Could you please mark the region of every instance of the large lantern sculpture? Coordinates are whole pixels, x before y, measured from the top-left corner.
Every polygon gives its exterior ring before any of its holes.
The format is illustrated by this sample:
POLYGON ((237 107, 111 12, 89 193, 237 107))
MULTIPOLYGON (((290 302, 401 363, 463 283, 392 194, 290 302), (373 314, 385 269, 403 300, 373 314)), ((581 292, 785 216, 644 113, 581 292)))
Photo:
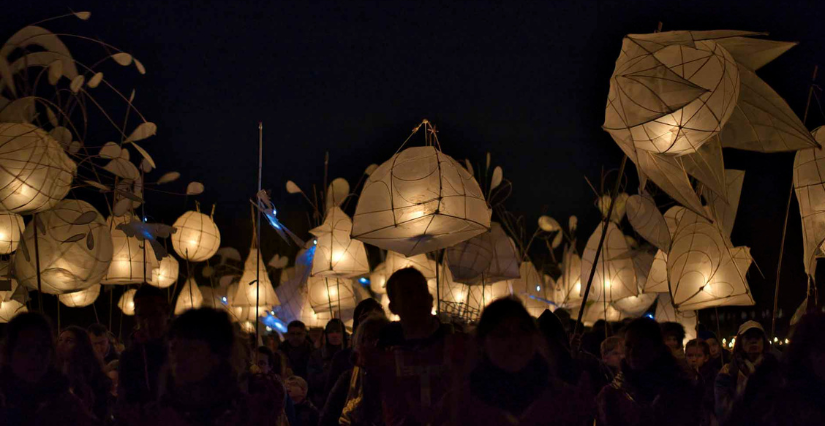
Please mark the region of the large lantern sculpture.
POLYGON ((85 307, 91 305, 99 296, 101 288, 101 284, 96 284, 86 289, 76 292, 62 294, 58 296, 60 302, 69 307, 76 308, 85 307))
POLYGON ((10 254, 17 250, 21 237, 21 233, 25 226, 22 216, 14 213, 0 213, 0 254, 10 254))
MULTIPOLYGON (((609 303, 630 296, 634 296, 638 294, 635 266, 625 237, 616 225, 610 221, 602 250, 595 265, 595 273, 590 293, 589 300, 598 301, 605 300, 609 303)), ((596 254, 604 223, 600 223, 589 239, 582 256, 581 265, 581 281, 588 279, 594 266, 596 254)), ((582 283, 582 291, 587 283, 582 283)))
POLYGON ((121 217, 110 217, 107 221, 112 236, 113 250, 113 256, 107 273, 100 282, 104 284, 137 284, 147 281, 143 273, 149 276, 158 266, 158 262, 151 245, 146 241, 141 242, 136 238, 130 238, 121 230, 116 227, 121 224, 127 224, 136 219, 133 215, 128 213, 121 217))
POLYGON ((455 160, 441 152, 433 127, 426 121, 414 129, 413 134, 424 125, 428 146, 411 147, 399 152, 380 166, 368 177, 361 193, 353 220, 352 236, 361 241, 408 256, 430 252, 453 245, 471 238, 489 229, 491 211, 478 184, 471 174, 455 160))
POLYGON ((0 209, 15 213, 25 213, 45 211, 52 208, 67 195, 76 171, 76 165, 65 153, 60 143, 44 131, 30 124, 22 123, 0 123, 0 209))
POLYGON ((117 305, 124 315, 131 316, 135 315, 135 308, 134 297, 136 293, 137 289, 129 289, 123 293, 119 300, 117 305))
POLYGON ((204 261, 212 257, 219 249, 221 237, 217 226, 214 222, 211 217, 197 211, 188 211, 178 218, 172 226, 178 230, 171 238, 174 249, 180 257, 191 262, 199 262, 204 261))
MULTIPOLYGON (((92 205, 80 200, 62 200, 51 210, 38 214, 36 220, 42 222, 42 229, 38 230, 38 245, 42 291, 51 294, 61 294, 82 290, 99 283, 108 270, 112 257, 112 240, 108 225, 92 205)), ((28 260, 25 256, 15 256, 15 274, 20 284, 32 289, 38 289, 35 253, 31 253, 28 260)), ((32 220, 25 229, 23 237, 28 248, 35 248, 35 220, 32 220)))
POLYGON ((320 276, 351 277, 368 273, 369 266, 364 245, 361 241, 351 239, 352 221, 339 207, 335 206, 327 211, 322 225, 309 231, 316 237, 316 242, 311 275, 320 276))
POLYGON ((158 267, 152 271, 152 279, 147 283, 153 286, 160 288, 166 288, 171 286, 178 280, 179 272, 179 262, 170 254, 160 260, 158 267))
POLYGON ((203 304, 204 299, 199 287, 193 278, 188 279, 178 295, 174 311, 175 315, 180 315, 188 310, 200 308, 203 304))

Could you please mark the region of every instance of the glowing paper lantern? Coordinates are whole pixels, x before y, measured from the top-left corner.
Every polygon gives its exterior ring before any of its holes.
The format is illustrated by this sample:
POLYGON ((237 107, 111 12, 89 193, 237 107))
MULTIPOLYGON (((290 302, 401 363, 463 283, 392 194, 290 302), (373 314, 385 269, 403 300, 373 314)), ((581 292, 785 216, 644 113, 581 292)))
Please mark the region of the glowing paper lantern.
POLYGON ((613 302, 612 306, 616 309, 629 316, 633 317, 637 317, 644 313, 653 303, 656 300, 657 294, 640 294, 637 296, 630 296, 613 302))
POLYGON ((186 310, 200 308, 203 304, 203 296, 197 284, 193 278, 190 278, 181 289, 181 291, 178 295, 174 311, 175 315, 179 315, 186 311, 186 310))
POLYGON ((696 338, 696 327, 698 320, 697 310, 679 311, 674 307, 669 293, 662 293, 658 295, 657 307, 655 314, 655 319, 659 322, 676 322, 682 324, 685 329, 686 335, 683 341, 683 347, 688 341, 696 338))
POLYGON ((376 294, 386 294, 386 282, 388 277, 386 273, 386 268, 385 263, 381 263, 376 267, 370 275, 370 286, 372 291, 376 294))
POLYGON ((62 294, 58 296, 60 302, 69 307, 77 308, 91 305, 99 297, 101 286, 99 283, 86 289, 76 292, 62 294))
POLYGON ((667 258, 670 293, 675 307, 680 310, 694 310, 717 306, 749 306, 755 304, 745 276, 752 260, 747 247, 733 247, 717 226, 689 211, 685 211, 678 225, 671 250, 667 258))
POLYGON ((416 269, 423 274, 425 278, 429 280, 436 278, 436 262, 430 259, 424 254, 415 255, 410 257, 406 257, 396 252, 388 251, 384 263, 387 275, 387 279, 399 270, 411 267, 416 269))
POLYGON ((196 211, 188 211, 176 220, 172 227, 177 229, 176 233, 171 236, 172 243, 175 251, 182 258, 191 262, 199 262, 204 261, 212 257, 218 251, 220 244, 220 232, 211 217, 196 211))
POLYGON ((505 297, 509 297, 511 293, 510 287, 508 281, 502 281, 491 284, 483 285, 474 285, 469 287, 470 295, 470 306, 478 308, 482 310, 493 301, 505 297))
POLYGON ((122 311, 124 315, 131 316, 135 314, 135 308, 134 297, 137 290, 135 289, 129 289, 123 293, 118 302, 117 307, 122 311))
MULTIPOLYGON (((595 273, 590 292, 589 300, 598 301, 605 300, 609 303, 638 293, 635 266, 631 257, 631 253, 623 234, 615 224, 609 223, 603 247, 595 267, 595 273)), ((589 277, 594 264, 596 252, 604 224, 600 223, 588 241, 581 260, 581 271, 582 293, 585 289, 586 281, 589 277)))
POLYGON ((25 305, 17 301, 13 300, 8 300, 0 302, 0 323, 8 323, 13 317, 19 313, 27 312, 28 311, 25 305))
POLYGON ((256 247, 252 247, 244 265, 244 272, 239 281, 238 289, 234 296, 232 305, 237 307, 258 306, 275 306, 281 304, 275 292, 263 261, 256 247), (257 278, 260 277, 260 282, 256 283, 257 278))
POLYGON ((666 222, 664 217, 657 207, 652 197, 647 194, 642 195, 633 195, 627 201, 627 215, 630 222, 636 232, 652 244, 665 252, 669 251, 671 243, 671 236, 666 222))
POLYGON ((580 305, 575 307, 570 308, 571 318, 578 318, 579 310, 585 309, 582 319, 582 323, 586 326, 591 327, 599 320, 605 320, 609 322, 614 322, 621 321, 625 316, 622 312, 616 309, 610 304, 606 304, 606 307, 604 301, 596 301, 592 302, 588 301, 585 307, 580 305))
MULTIPOLYGON (((802 222, 805 270, 809 276, 815 277, 817 258, 823 256, 823 247, 825 247, 825 176, 822 172, 825 168, 825 150, 819 149, 800 150, 795 156, 793 178, 796 197, 798 201, 802 222)), ((821 143, 825 142, 825 129, 818 127, 812 133, 817 141, 821 143)))
POLYGON ((582 298, 581 293, 582 289, 581 276, 582 269, 581 266, 581 258, 574 252, 574 248, 570 247, 565 252, 562 267, 562 275, 556 282, 554 300, 557 305, 563 307, 568 307, 580 304, 582 298))
POLYGON ((327 312, 332 313, 355 308, 356 303, 351 280, 343 278, 327 277, 313 277, 308 280, 308 294, 310 306, 315 313, 327 312))
POLYGON ((368 177, 360 196, 353 220, 352 236, 358 240, 409 256, 434 251, 469 239, 489 229, 491 213, 478 184, 466 169, 434 146, 406 148, 380 166, 368 177))
POLYGON ((172 286, 177 281, 179 274, 179 262, 170 254, 161 260, 157 268, 152 271, 152 279, 147 283, 160 288, 166 288, 172 286))
POLYGON ((520 257, 517 247, 511 238, 507 236, 500 224, 493 222, 490 229, 489 234, 493 250, 493 255, 489 266, 482 276, 481 282, 488 284, 520 277, 520 257))
POLYGON ((42 130, 30 124, 20 123, 0 123, 0 210, 16 213, 41 212, 52 208, 65 197, 70 189, 73 178, 76 172, 76 165, 65 153, 60 143, 42 130))
POLYGON ((738 209, 745 173, 744 171, 739 170, 725 169, 726 192, 721 195, 711 191, 708 191, 703 195, 708 202, 707 208, 714 219, 715 224, 722 230, 726 238, 730 238, 738 209))
POLYGON ((659 249, 655 256, 646 280, 645 281, 643 291, 645 293, 665 293, 669 292, 667 271, 667 254, 659 249))
POLYGON ((545 300, 539 299, 544 297, 544 289, 545 285, 541 276, 531 262, 525 260, 520 267, 520 277, 512 280, 508 280, 508 284, 513 295, 518 296, 522 301, 525 307, 532 316, 538 316, 546 309, 550 306, 545 300))
POLYGON ((151 245, 139 241, 135 238, 130 238, 121 230, 116 227, 121 224, 127 224, 134 220, 139 220, 130 214, 119 217, 110 217, 107 221, 112 236, 113 252, 112 261, 109 266, 108 271, 100 282, 104 284, 135 284, 145 282, 144 271, 149 274, 159 265, 154 251, 151 245))
POLYGON ((322 225, 309 231, 316 237, 316 245, 311 276, 328 276, 351 277, 368 273, 369 266, 364 245, 361 241, 351 239, 352 221, 339 207, 335 206, 327 211, 322 225))
MULTIPOLYGON (((112 257, 112 239, 107 224, 96 210, 90 204, 80 200, 62 200, 51 210, 38 214, 37 218, 42 224, 46 234, 39 230, 38 238, 40 265, 43 293, 60 294, 82 290, 99 283, 108 270, 112 257)), ((23 237, 27 246, 31 252, 28 260, 23 256, 15 256, 15 274, 20 284, 32 289, 37 289, 37 272, 35 267, 34 238, 34 219, 26 227, 23 237)))
POLYGON ((14 213, 7 213, 3 214, 0 214, 0 254, 11 254, 16 250, 19 244, 21 233, 25 226, 22 216, 14 213))
POLYGON ((457 282, 469 284, 474 284, 483 280, 482 276, 489 268, 493 259, 494 251, 491 232, 485 232, 468 240, 448 248, 445 253, 452 276, 457 282))

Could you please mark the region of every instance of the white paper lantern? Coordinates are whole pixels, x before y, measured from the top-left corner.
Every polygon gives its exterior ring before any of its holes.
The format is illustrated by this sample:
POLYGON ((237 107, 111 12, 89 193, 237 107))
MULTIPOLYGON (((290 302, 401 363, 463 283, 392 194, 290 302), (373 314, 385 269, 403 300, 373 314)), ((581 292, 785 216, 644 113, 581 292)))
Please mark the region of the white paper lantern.
POLYGON ((308 293, 310 306, 315 313, 320 313, 325 312, 335 314, 334 313, 355 308, 356 303, 351 280, 345 278, 327 277, 311 277, 308 281, 308 293))
MULTIPOLYGON (((631 257, 631 253, 624 236, 619 228, 611 222, 608 226, 607 234, 596 267, 588 300, 598 301, 605 300, 609 303, 627 297, 637 295, 638 291, 637 286, 635 266, 631 257)), ((582 293, 584 292, 593 266, 604 223, 600 223, 589 239, 582 256, 581 269, 582 293)))
POLYGON ((119 285, 130 284, 137 284, 145 282, 144 271, 149 274, 159 266, 155 253, 150 244, 140 241, 136 238, 130 238, 121 230, 116 227, 121 224, 126 224, 138 219, 127 213, 121 217, 111 217, 106 220, 112 236, 113 250, 112 261, 109 266, 108 271, 101 281, 102 284, 115 284, 119 285))
MULTIPOLYGON (((825 248, 825 173, 825 150, 821 149, 799 150, 795 157, 794 164, 793 181, 802 221, 804 255, 803 259, 806 273, 815 278, 817 259, 823 255, 823 248, 825 248)), ((818 127, 812 133, 817 141, 821 144, 825 144, 825 129, 818 127)))
POLYGON ((409 256, 433 251, 454 245, 471 238, 489 229, 491 213, 478 184, 473 177, 465 168, 433 146, 406 148, 380 166, 368 177, 361 194, 353 221, 352 237, 364 242, 409 256))
MULTIPOLYGON (((597 321, 602 320, 613 322, 621 321, 625 316, 622 312, 616 309, 609 303, 605 305, 605 301, 588 301, 586 305, 584 313, 582 317, 582 323, 588 327, 592 327, 597 321)), ((580 305, 575 307, 570 308, 571 318, 578 318, 579 311, 584 307, 580 305)))
POLYGON ((244 266, 244 272, 239 281, 238 289, 233 298, 232 306, 239 307, 255 306, 256 304, 260 306, 276 306, 280 304, 278 297, 275 292, 268 274, 266 270, 266 266, 257 249, 252 247, 244 266), (260 277, 260 282, 256 283, 257 278, 260 277))
POLYGON ((199 262, 204 261, 210 258, 216 253, 219 248, 221 239, 219 230, 211 217, 196 211, 188 211, 178 218, 172 226, 178 230, 171 237, 172 243, 175 251, 182 258, 191 262, 199 262))
POLYGON ((512 279, 519 278, 520 274, 520 256, 517 248, 513 240, 507 235, 499 223, 493 222, 489 234, 493 249, 493 255, 489 266, 482 276, 482 283, 489 284, 512 279))
POLYGON ((745 275, 752 261, 747 247, 733 247, 723 234, 720 228, 690 211, 685 211, 678 224, 672 247, 667 259, 670 294, 677 309, 682 310, 694 310, 717 306, 750 306, 755 303, 751 294, 745 275))
POLYGON ((350 277, 369 273, 369 266, 364 245, 361 241, 351 239, 352 221, 339 207, 335 206, 327 211, 322 225, 309 231, 316 237, 316 243, 311 276, 327 276, 350 277))
POLYGON ((556 282, 554 301, 560 307, 568 307, 575 306, 581 303, 582 296, 581 295, 582 289, 581 274, 582 270, 581 263, 581 258, 574 252, 574 248, 570 247, 565 252, 562 267, 562 275, 556 282))
POLYGON ((386 294, 386 283, 388 276, 386 273, 386 268, 385 263, 381 263, 376 267, 370 275, 370 286, 372 291, 376 294, 386 294))
POLYGON ((0 323, 7 323, 16 315, 20 313, 27 312, 26 306, 17 301, 13 300, 8 300, 0 302, 0 323))
POLYGON ((485 232, 468 240, 448 248, 445 253, 452 276, 458 282, 468 284, 474 284, 482 281, 482 275, 490 268, 494 254, 494 250, 491 232, 485 232))
POLYGON ((659 248, 660 250, 669 251, 671 243, 671 235, 664 217, 656 205, 652 197, 647 194, 642 195, 633 195, 627 201, 627 213, 628 219, 636 232, 652 244, 659 248))
POLYGON ((660 34, 627 35, 623 42, 622 50, 611 78, 604 127, 615 138, 622 141, 629 136, 637 149, 676 155, 693 153, 710 138, 718 134, 733 112, 739 93, 739 76, 738 67, 729 52, 719 44, 710 40, 696 41, 690 44, 668 40, 660 34))
POLYGON ((427 280, 436 279, 436 262, 425 255, 427 254, 421 254, 408 257, 393 251, 388 251, 384 263, 388 280, 398 270, 411 267, 416 269, 423 274, 427 280))
MULTIPOLYGON (((51 210, 38 214, 37 218, 43 225, 46 233, 38 232, 39 257, 43 293, 60 294, 82 290, 99 283, 108 270, 112 257, 113 250, 111 234, 106 223, 94 207, 84 201, 78 200, 62 200, 51 210)), ((37 274, 35 266, 34 219, 26 227, 23 237, 30 252, 29 260, 24 256, 15 256, 15 274, 20 284, 32 289, 37 289, 37 274)))
POLYGON ((167 288, 173 285, 178 280, 179 272, 179 262, 170 254, 169 254, 161 260, 157 268, 152 271, 152 279, 148 282, 149 284, 159 288, 167 288))
POLYGON ((188 310, 200 308, 203 304, 203 296, 194 278, 188 279, 178 295, 174 311, 175 315, 180 315, 188 310))
POLYGON ((685 329, 686 335, 682 343, 683 347, 688 341, 696 338, 696 327, 698 320, 697 310, 678 311, 673 305, 670 294, 661 292, 658 296, 657 306, 655 314, 656 321, 661 322, 676 322, 682 324, 685 329))
POLYGON ((21 233, 25 226, 23 217, 14 213, 0 213, 0 254, 10 254, 16 251, 20 241, 21 233))
POLYGON ((76 165, 65 153, 61 145, 47 133, 31 124, 19 123, 0 123, 0 210, 16 213, 41 212, 52 208, 67 195, 76 171, 76 165))
POLYGON ((135 308, 134 297, 137 290, 135 289, 129 289, 123 293, 119 300, 117 305, 124 315, 131 316, 135 315, 135 308))
MULTIPOLYGON (((324 311, 317 313, 312 310, 307 293, 307 285, 306 280, 308 276, 308 270, 305 275, 296 274, 296 267, 285 268, 281 275, 281 282, 276 291, 282 304, 273 308, 277 317, 288 323, 297 320, 302 322, 309 327, 324 327, 332 317, 328 311, 324 311)), ((301 255, 306 253, 302 250, 296 259, 296 265, 302 259, 301 255)))
POLYGON ((646 293, 664 293, 669 292, 667 270, 667 254, 659 249, 655 256, 646 280, 645 281, 643 292, 646 293))
POLYGON ((506 281, 501 281, 491 284, 469 286, 470 296, 470 307, 478 307, 482 310, 495 300, 502 298, 511 296, 512 294, 509 283, 506 281))
POLYGON ((60 302, 69 307, 76 308, 85 307, 94 303, 99 296, 101 288, 101 284, 96 284, 86 289, 76 292, 62 294, 58 296, 60 302))

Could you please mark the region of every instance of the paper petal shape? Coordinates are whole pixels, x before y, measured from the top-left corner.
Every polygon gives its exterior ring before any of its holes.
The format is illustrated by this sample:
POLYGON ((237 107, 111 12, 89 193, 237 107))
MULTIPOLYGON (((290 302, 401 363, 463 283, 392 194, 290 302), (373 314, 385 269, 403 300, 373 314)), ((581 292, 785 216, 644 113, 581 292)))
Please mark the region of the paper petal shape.
POLYGON ((727 185, 725 197, 715 192, 704 193, 704 196, 708 203, 708 206, 715 220, 715 224, 723 230, 726 237, 730 238, 737 212, 742 188, 745 174, 744 171, 729 169, 725 171, 726 173, 726 181, 727 185))
POLYGON ((636 232, 652 244, 665 252, 669 251, 671 243, 671 238, 666 221, 653 200, 648 194, 642 195, 634 195, 629 198, 627 202, 627 211, 628 219, 636 232))

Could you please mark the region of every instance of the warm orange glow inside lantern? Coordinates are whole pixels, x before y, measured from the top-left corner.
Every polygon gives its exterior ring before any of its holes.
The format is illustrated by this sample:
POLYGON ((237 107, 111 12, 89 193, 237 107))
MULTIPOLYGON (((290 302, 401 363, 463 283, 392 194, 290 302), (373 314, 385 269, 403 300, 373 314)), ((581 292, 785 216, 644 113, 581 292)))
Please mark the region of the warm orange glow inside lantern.
POLYGON ((60 302, 69 307, 76 308, 88 306, 95 302, 95 301, 99 296, 101 288, 99 283, 81 291, 63 294, 58 296, 60 302))
POLYGON ((204 261, 212 257, 217 251, 220 245, 221 238, 219 230, 211 217, 197 211, 188 211, 176 220, 172 227, 177 229, 176 233, 171 236, 172 243, 175 251, 182 258, 194 262, 199 262, 204 261))
POLYGON ((129 289, 123 293, 118 302, 117 306, 120 308, 124 315, 131 316, 135 314, 135 308, 134 297, 137 290, 135 289, 129 289))
POLYGON ((179 262, 170 254, 169 254, 161 260, 157 268, 152 271, 152 278, 148 283, 156 287, 165 288, 172 286, 177 281, 179 274, 179 262))
POLYGON ((10 254, 17 250, 21 236, 21 233, 25 226, 23 217, 14 213, 8 213, 4 214, 0 214, 0 254, 10 254))
POLYGON ((145 282, 144 271, 149 275, 159 265, 156 256, 150 244, 140 241, 136 238, 130 238, 121 230, 116 227, 121 224, 126 224, 138 219, 127 213, 121 217, 110 217, 107 221, 112 236, 113 250, 113 257, 107 273, 100 282, 104 284, 135 284, 145 282))
POLYGON ((369 266, 364 245, 361 241, 351 239, 352 221, 339 207, 335 206, 327 211, 322 225, 310 231, 316 238, 311 276, 328 276, 351 277, 368 273, 369 266))

